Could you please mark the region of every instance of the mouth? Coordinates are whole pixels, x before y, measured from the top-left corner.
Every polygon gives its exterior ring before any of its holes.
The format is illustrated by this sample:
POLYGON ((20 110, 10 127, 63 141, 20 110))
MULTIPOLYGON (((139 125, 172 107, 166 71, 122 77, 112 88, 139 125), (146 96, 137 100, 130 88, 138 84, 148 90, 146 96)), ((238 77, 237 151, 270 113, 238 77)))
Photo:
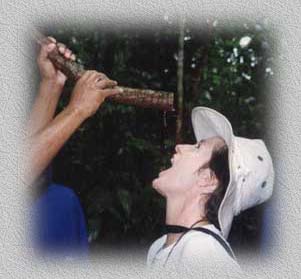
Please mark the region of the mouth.
POLYGON ((159 174, 158 177, 162 177, 164 174, 164 172, 165 174, 167 170, 166 169, 162 169, 159 174))
POLYGON ((171 161, 172 165, 175 163, 176 158, 177 154, 176 153, 174 154, 173 155, 170 161, 171 161))
POLYGON ((170 170, 172 168, 173 164, 172 164, 168 166, 164 166, 160 168, 160 173, 159 171, 158 177, 160 177, 170 170))
POLYGON ((170 161, 171 161, 172 166, 174 164, 174 160, 175 160, 174 156, 173 156, 170 161))
POLYGON ((171 159, 159 168, 159 172, 158 177, 160 177, 169 169, 174 165, 175 159, 175 154, 174 154, 171 159))

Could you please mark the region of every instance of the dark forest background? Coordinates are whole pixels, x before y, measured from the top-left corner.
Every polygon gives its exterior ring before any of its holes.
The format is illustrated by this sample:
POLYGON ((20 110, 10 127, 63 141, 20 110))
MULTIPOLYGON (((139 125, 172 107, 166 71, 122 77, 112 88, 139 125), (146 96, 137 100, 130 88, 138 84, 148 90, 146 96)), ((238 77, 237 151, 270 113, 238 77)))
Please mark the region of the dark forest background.
MULTIPOLYGON (((146 248, 153 240, 161 235, 164 222, 164 199, 152 189, 151 184, 162 166, 168 166, 170 157, 175 148, 176 128, 176 115, 170 112, 166 115, 155 109, 144 109, 131 106, 105 102, 94 116, 86 121, 63 148, 53 162, 53 181, 72 187, 79 196, 86 215, 91 249, 98 250, 100 245, 134 244, 146 248)), ((264 23, 243 23, 227 29, 216 20, 199 27, 184 25, 184 98, 182 104, 176 103, 176 107, 182 106, 183 112, 181 137, 184 142, 194 143, 190 119, 191 109, 196 106, 206 106, 216 109, 228 117, 236 135, 252 138, 264 138, 265 97, 268 93, 268 85, 273 75, 273 58, 270 52, 272 41, 264 23)), ((69 28, 52 28, 47 30, 47 34, 66 44, 77 56, 78 61, 88 69, 93 69, 103 72, 123 86, 177 92, 177 80, 179 36, 179 26, 171 24, 167 17, 163 25, 153 30, 132 30, 96 27, 81 30, 69 28)), ((235 219, 229 239, 235 251, 246 248, 254 250, 260 249, 261 226, 263 207, 261 206, 246 211, 235 219)), ((59 104, 58 111, 62 110, 68 101, 73 84, 68 83, 59 104)))

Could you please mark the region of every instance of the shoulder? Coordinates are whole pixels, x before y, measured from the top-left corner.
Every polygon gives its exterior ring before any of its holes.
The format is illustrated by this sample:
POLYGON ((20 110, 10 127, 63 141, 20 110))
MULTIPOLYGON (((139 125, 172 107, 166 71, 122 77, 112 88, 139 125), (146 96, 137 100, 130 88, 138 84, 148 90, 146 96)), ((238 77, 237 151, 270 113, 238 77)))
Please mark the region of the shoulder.
POLYGON ((50 184, 46 192, 44 192, 41 196, 36 202, 34 206, 34 211, 38 214, 44 216, 46 215, 57 216, 57 218, 61 218, 62 216, 73 212, 77 212, 81 210, 81 205, 78 197, 72 188, 67 187, 63 185, 57 184, 50 184))
POLYGON ((148 255, 156 253, 157 251, 158 250, 162 248, 166 240, 166 235, 164 235, 160 237, 153 242, 150 247, 148 251, 148 255))
MULTIPOLYGON (((203 232, 195 231, 191 231, 187 236, 183 242, 182 257, 183 260, 189 260, 194 259, 197 261, 224 262, 235 262, 222 245, 211 235, 207 234, 203 232)), ((226 245, 230 247, 226 240, 222 237, 219 231, 212 225, 209 225, 204 227, 210 230, 222 238, 226 245)))
POLYGON ((242 270, 236 261, 231 257, 229 255, 217 240, 210 235, 201 232, 195 231, 191 231, 189 237, 185 239, 181 253, 181 266, 187 271, 192 270, 194 271, 199 270, 200 272, 204 272, 204 270, 213 274, 221 274, 225 272, 229 272, 231 274, 242 274, 242 270))
POLYGON ((71 200, 74 199, 78 199, 78 198, 73 189, 67 186, 61 184, 57 184, 53 183, 49 185, 48 191, 47 191, 49 196, 60 196, 71 200))
POLYGON ((163 246, 166 240, 166 235, 164 235, 160 237, 153 242, 150 247, 147 254, 147 262, 148 266, 150 264, 157 253, 163 246))
POLYGON ((201 232, 195 231, 190 231, 183 240, 182 251, 182 256, 184 257, 188 257, 193 255, 200 256, 206 256, 206 257, 215 255, 216 251, 216 249, 213 237, 207 234, 201 232))
POLYGON ((52 183, 48 187, 47 191, 42 194, 41 196, 38 200, 39 202, 43 201, 43 202, 47 201, 49 203, 58 203, 63 200, 65 204, 69 202, 76 202, 79 200, 73 189, 69 187, 60 184, 56 184, 52 183))

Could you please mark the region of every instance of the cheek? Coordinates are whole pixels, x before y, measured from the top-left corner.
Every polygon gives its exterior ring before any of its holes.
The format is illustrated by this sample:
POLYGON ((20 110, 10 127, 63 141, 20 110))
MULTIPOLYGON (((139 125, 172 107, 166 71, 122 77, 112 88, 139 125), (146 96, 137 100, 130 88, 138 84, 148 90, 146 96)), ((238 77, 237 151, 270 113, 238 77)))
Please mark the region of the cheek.
POLYGON ((187 191, 191 189, 191 187, 193 187, 196 181, 195 182, 195 177, 190 173, 186 174, 186 173, 183 174, 178 176, 177 179, 177 183, 176 183, 180 189, 180 190, 185 191, 187 191))
POLYGON ((187 192, 195 183, 195 177, 190 173, 185 173, 183 170, 182 172, 178 171, 171 171, 168 173, 166 173, 160 177, 155 179, 152 184, 154 189, 156 189, 159 193, 163 195, 163 196, 172 194, 183 193, 187 192))

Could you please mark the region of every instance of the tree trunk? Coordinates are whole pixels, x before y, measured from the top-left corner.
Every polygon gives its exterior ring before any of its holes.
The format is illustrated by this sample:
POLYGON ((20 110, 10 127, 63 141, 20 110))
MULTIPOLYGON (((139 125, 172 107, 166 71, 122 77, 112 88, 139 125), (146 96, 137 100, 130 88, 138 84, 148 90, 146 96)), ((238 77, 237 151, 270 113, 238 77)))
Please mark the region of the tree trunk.
POLYGON ((202 57, 196 67, 192 72, 191 83, 191 93, 193 100, 196 100, 200 93, 200 87, 202 79, 203 70, 205 66, 208 62, 208 58, 210 43, 212 35, 212 23, 208 21, 208 34, 206 42, 204 44, 202 52, 202 57))
POLYGON ((183 113, 183 107, 184 85, 184 53, 184 46, 185 24, 185 18, 182 18, 180 22, 180 31, 178 41, 178 53, 177 74, 177 105, 178 113, 177 111, 176 132, 176 144, 181 143, 182 141, 182 135, 183 113))
POLYGON ((209 46, 207 45, 205 45, 202 54, 202 58, 201 60, 192 73, 191 78, 191 91, 192 99, 196 101, 200 93, 200 89, 203 71, 204 66, 207 64, 208 60, 208 51, 209 46))

